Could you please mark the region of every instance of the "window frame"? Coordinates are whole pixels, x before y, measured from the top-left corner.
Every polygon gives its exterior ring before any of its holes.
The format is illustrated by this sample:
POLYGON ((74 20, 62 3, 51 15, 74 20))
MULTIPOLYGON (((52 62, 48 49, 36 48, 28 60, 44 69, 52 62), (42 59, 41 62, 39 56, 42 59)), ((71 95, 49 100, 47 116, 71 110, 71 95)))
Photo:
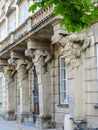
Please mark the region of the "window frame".
POLYGON ((20 11, 19 18, 20 20, 19 21, 20 25, 23 24, 28 17, 28 8, 28 4, 25 3, 20 6, 20 11), (24 10, 24 13, 23 10, 25 7, 27 10, 24 10), (25 14, 27 15, 24 15, 25 14), (25 16, 25 17, 24 18, 24 16, 25 16))
POLYGON ((59 72, 60 76, 59 80, 60 82, 59 93, 60 97, 59 95, 59 101, 60 105, 68 105, 68 84, 67 71, 66 65, 63 66, 65 67, 61 67, 61 59, 63 59, 63 57, 65 61, 65 57, 64 56, 60 56, 59 59, 59 72), (66 89, 62 91, 61 88, 61 82, 64 81, 65 87, 66 89), (65 78, 63 80, 61 74, 61 70, 64 70, 65 72, 64 76, 65 74, 65 78), (62 100, 62 93, 65 93, 66 97, 66 98, 62 100), (63 101, 64 100, 66 101, 63 101))

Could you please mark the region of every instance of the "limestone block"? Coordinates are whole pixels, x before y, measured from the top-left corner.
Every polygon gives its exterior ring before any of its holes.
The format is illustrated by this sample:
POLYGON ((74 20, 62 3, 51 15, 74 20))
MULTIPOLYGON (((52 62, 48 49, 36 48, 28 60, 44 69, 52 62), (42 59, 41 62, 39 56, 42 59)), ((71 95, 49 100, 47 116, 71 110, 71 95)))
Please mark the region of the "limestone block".
POLYGON ((61 86, 58 85, 53 86, 55 87, 55 89, 54 93, 57 94, 59 93, 59 87, 61 86))
POLYGON ((94 81, 86 81, 86 91, 98 91, 97 80, 92 80, 94 81))
POLYGON ((55 68, 59 69, 58 68, 59 63, 58 65, 59 62, 58 59, 59 58, 55 59, 55 68))
POLYGON ((55 112, 58 113, 69 113, 69 106, 65 105, 66 106, 55 105, 55 112))
POLYGON ((53 69, 56 69, 54 70, 54 74, 55 76, 59 76, 60 74, 59 73, 59 69, 57 67, 53 69))
POLYGON ((96 104, 89 104, 91 103, 85 105, 86 109, 85 113, 86 111, 86 115, 91 116, 98 116, 97 109, 94 108, 94 105, 96 104))
POLYGON ((54 68, 51 68, 50 72, 51 70, 50 74, 52 78, 54 75, 54 68))
POLYGON ((69 80, 74 78, 74 71, 72 69, 71 71, 67 71, 67 75, 68 79, 69 80))
POLYGON ((93 104, 95 103, 95 105, 98 101, 98 92, 97 91, 93 92, 95 91, 86 91, 86 101, 85 102, 93 104))
POLYGON ((57 95, 59 94, 55 95, 55 103, 58 103, 59 105, 59 95, 57 95))
POLYGON ((90 46, 96 45, 95 44, 95 39, 93 34, 91 37, 90 35, 90 46))
POLYGON ((50 98, 50 103, 52 104, 54 100, 54 94, 52 92, 50 98))
POLYGON ((90 55, 88 56, 92 57, 96 56, 96 50, 95 46, 91 46, 90 49, 90 55))
MULTIPOLYGON (((63 113, 55 113, 55 121, 59 123, 65 122, 64 121, 64 117, 66 113, 65 114, 63 113)), ((64 124, 63 123, 63 125, 64 125, 64 124)))
POLYGON ((85 57, 88 58, 90 57, 90 48, 87 48, 85 52, 85 57))
POLYGON ((56 55, 54 55, 54 59, 58 59, 58 56, 56 55))
POLYGON ((37 116, 36 119, 36 127, 42 129, 51 128, 51 122, 50 124, 52 117, 48 115, 45 116, 37 116))
POLYGON ((86 116, 88 124, 88 128, 94 128, 92 129, 97 128, 98 128, 98 120, 97 122, 98 118, 97 116, 92 116, 94 115, 90 116, 86 116))
POLYGON ((51 77, 51 86, 54 86, 55 84, 54 80, 55 78, 56 77, 51 77))
POLYGON ((55 85, 59 85, 59 76, 55 76, 54 80, 55 84, 55 85))
POLYGON ((85 69, 91 69, 96 68, 97 64, 96 59, 96 57, 92 57, 88 59, 85 59, 85 69))
POLYGON ((88 69, 90 70, 86 70, 86 80, 93 80, 97 79, 97 76, 96 71, 97 73, 96 69, 90 69, 92 70, 88 69))

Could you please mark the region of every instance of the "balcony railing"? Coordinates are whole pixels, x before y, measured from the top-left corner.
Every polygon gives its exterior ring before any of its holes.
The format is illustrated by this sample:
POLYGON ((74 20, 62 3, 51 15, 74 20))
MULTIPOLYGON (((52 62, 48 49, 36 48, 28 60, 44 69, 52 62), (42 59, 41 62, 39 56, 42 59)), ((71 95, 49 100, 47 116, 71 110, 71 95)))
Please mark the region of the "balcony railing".
POLYGON ((51 6, 53 7, 47 7, 47 8, 43 10, 44 9, 41 9, 36 12, 29 18, 20 26, 13 32, 10 34, 9 35, 9 36, 4 39, 4 40, 0 42, 0 52, 4 51, 9 45, 10 47, 12 43, 13 44, 20 39, 24 37, 23 36, 27 34, 27 32, 28 32, 36 27, 43 22, 53 14, 52 11, 53 13, 53 8, 55 7, 51 6))
POLYGON ((54 6, 50 6, 52 7, 48 7, 43 10, 42 9, 38 11, 35 13, 34 14, 32 17, 33 20, 32 25, 33 28, 37 26, 44 21, 53 14, 53 12, 54 6))

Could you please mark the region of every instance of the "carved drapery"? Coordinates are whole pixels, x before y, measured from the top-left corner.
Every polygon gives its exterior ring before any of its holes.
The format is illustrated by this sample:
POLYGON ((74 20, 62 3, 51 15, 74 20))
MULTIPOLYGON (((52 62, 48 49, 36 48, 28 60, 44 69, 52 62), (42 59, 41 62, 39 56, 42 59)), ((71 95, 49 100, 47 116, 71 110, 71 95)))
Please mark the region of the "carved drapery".
POLYGON ((88 48, 90 44, 90 41, 85 33, 80 34, 76 34, 76 33, 74 34, 65 35, 61 34, 55 34, 52 38, 52 44, 56 44, 61 46, 62 48, 62 53, 65 57, 65 60, 66 66, 71 68, 72 69, 74 67, 78 67, 80 63, 80 61, 81 53, 85 51, 87 47, 88 48))
POLYGON ((4 69, 4 73, 6 81, 7 88, 8 86, 9 88, 9 84, 13 81, 13 68, 10 66, 6 66, 2 69, 4 69))
POLYGON ((26 59, 18 59, 10 58, 8 61, 8 63, 14 67, 17 72, 19 72, 19 73, 24 75, 31 67, 32 66, 32 62, 26 59))
POLYGON ((47 68, 45 68, 47 63, 52 57, 50 53, 48 51, 44 50, 36 50, 28 49, 25 51, 25 55, 32 58, 32 61, 36 68, 36 69, 37 74, 45 73, 46 69, 47 68))

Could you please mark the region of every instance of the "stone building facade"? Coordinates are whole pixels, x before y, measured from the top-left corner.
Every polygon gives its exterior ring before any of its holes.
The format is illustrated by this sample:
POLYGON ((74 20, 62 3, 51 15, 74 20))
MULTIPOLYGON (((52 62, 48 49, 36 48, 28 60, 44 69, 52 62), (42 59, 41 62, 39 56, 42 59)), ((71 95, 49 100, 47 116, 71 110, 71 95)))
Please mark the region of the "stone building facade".
POLYGON ((0 115, 4 117, 7 120, 17 120, 18 122, 22 122, 26 120, 33 120, 38 128, 47 128, 55 126, 58 127, 64 125, 64 118, 68 113, 76 121, 83 122, 87 122, 87 128, 98 128, 98 121, 97 123, 98 116, 98 71, 98 44, 97 46, 98 38, 98 22, 94 23, 90 29, 84 31, 80 34, 69 34, 62 28, 60 26, 61 16, 54 16, 52 12, 54 7, 47 7, 45 10, 39 9, 33 14, 32 14, 27 10, 32 3, 32 1, 20 0, 0 0, 0 51, 0 115))

